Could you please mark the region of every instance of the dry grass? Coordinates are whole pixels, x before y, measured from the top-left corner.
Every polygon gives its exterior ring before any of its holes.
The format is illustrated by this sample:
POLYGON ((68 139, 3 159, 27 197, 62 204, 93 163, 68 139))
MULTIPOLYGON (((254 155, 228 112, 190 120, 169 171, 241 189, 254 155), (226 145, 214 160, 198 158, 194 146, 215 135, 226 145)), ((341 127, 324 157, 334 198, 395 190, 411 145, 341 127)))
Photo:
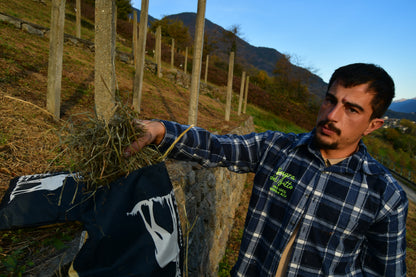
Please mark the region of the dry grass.
POLYGON ((42 109, 35 106, 18 101, 0 92, 0 116, 1 120, 0 129, 0 192, 3 192, 7 188, 9 179, 18 176, 32 174, 36 172, 41 173, 46 171, 51 160, 55 157, 56 153, 51 151, 59 142, 57 134, 60 123, 54 121, 50 115, 42 109))
MULTIPOLYGON (((70 45, 64 45, 64 58, 61 99, 61 120, 56 121, 45 111, 46 99, 48 47, 48 38, 37 37, 16 29, 12 26, 0 22, 0 173, 0 199, 3 196, 11 179, 17 176, 28 175, 50 171, 70 170, 72 164, 69 152, 61 154, 65 147, 60 140, 61 131, 69 126, 69 119, 75 114, 93 114, 94 104, 93 84, 94 62, 93 53, 87 49, 70 45)), ((81 226, 74 224, 66 224, 62 226, 43 229, 33 228, 16 231, 0 231, 0 272, 12 276, 23 272, 35 274, 38 266, 51 257, 58 255, 60 245, 80 230, 81 226)), ((187 112, 189 104, 189 91, 173 84, 169 81, 146 72, 143 88, 142 104, 140 118, 144 119, 155 118, 174 120, 181 123, 187 123, 187 112)), ((200 94, 198 126, 221 133, 225 133, 241 124, 248 116, 237 117, 236 112, 232 111, 231 120, 224 125, 224 102, 200 94)), ((128 106, 131 101, 134 67, 130 65, 116 61, 117 84, 121 99, 128 106)), ((33 0, 21 0, 29 5, 33 0)), ((121 147, 129 143, 127 140, 121 147)))
POLYGON ((87 120, 81 120, 77 122, 70 121, 66 124, 64 140, 62 144, 64 149, 60 154, 69 156, 71 161, 71 168, 73 172, 78 172, 85 183, 87 191, 94 191, 101 186, 106 186, 120 177, 125 176, 136 169, 155 164, 162 160, 162 156, 156 148, 150 147, 145 147, 134 155, 127 158, 124 151, 135 141, 142 137, 146 131, 140 123, 136 120, 140 118, 138 113, 118 101, 114 108, 115 112, 111 119, 107 122, 102 119, 90 115, 87 120))

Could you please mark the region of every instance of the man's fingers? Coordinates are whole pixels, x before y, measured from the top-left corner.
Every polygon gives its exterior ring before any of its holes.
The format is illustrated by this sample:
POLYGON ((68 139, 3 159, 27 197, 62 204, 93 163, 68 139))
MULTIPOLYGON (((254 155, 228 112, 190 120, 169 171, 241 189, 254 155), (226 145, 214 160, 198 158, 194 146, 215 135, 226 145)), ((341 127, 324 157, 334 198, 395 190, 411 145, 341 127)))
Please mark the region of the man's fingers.
POLYGON ((145 132, 142 137, 135 141, 128 147, 126 148, 125 153, 126 158, 139 151, 147 145, 152 144, 158 145, 164 137, 165 132, 165 128, 163 124, 159 122, 146 120, 136 120, 133 122, 143 128, 145 132))
POLYGON ((124 154, 127 158, 128 157, 137 152, 141 149, 139 146, 138 142, 136 141, 135 141, 125 149, 124 154))

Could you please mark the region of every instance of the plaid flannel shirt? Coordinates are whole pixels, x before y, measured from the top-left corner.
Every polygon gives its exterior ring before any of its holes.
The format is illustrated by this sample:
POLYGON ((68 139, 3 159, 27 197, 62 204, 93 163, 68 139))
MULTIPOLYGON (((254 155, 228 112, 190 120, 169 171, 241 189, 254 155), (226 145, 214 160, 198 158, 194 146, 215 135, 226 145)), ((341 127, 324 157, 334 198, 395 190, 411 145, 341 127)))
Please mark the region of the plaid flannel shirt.
MULTIPOLYGON (((314 131, 300 135, 270 131, 245 135, 214 135, 200 128, 191 128, 175 146, 169 156, 176 159, 196 161, 207 167, 223 166, 234 172, 255 172, 255 177, 238 260, 231 273, 232 276, 274 276, 283 251, 294 229, 299 225, 299 230, 294 244, 286 276, 406 276, 405 255, 406 251, 405 230, 408 203, 405 193, 386 169, 369 155, 362 141, 358 151, 338 164, 327 167, 318 149, 314 146, 313 139, 314 131)), ((160 121, 165 125, 167 132, 159 148, 163 152, 188 126, 166 121, 160 121)))

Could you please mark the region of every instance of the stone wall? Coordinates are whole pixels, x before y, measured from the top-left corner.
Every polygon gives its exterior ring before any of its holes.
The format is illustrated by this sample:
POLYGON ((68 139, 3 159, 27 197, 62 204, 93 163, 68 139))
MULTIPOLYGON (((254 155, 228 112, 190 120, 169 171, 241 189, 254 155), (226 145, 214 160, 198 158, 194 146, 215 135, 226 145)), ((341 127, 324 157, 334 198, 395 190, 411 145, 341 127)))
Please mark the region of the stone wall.
MULTIPOLYGON (((169 160, 167 164, 168 171, 175 190, 175 194, 180 213, 181 223, 185 241, 189 239, 188 254, 188 272, 189 276, 217 276, 218 266, 225 252, 227 240, 234 221, 234 214, 240 202, 241 193, 245 184, 247 178, 247 174, 239 174, 231 172, 224 168, 214 168, 210 169, 202 168, 199 164, 190 162, 173 161, 169 160), (188 237, 187 232, 194 223, 194 225, 188 237)), ((251 117, 241 126, 230 133, 239 134, 246 134, 254 131, 254 125, 251 117)))

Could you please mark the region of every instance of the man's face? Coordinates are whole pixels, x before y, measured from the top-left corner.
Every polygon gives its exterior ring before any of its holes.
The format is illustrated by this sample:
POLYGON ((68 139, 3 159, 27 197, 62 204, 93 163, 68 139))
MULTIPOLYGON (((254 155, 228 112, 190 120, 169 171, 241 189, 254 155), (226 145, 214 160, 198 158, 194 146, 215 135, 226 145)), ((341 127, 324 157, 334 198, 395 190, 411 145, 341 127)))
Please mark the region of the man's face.
POLYGON ((371 102, 374 96, 373 92, 368 92, 368 84, 363 84, 348 88, 342 86, 335 82, 329 90, 322 104, 317 118, 316 133, 315 140, 324 158, 340 158, 349 156, 356 151, 360 139, 365 136, 383 125, 383 119, 374 119, 370 120, 373 111, 371 106, 371 102))

